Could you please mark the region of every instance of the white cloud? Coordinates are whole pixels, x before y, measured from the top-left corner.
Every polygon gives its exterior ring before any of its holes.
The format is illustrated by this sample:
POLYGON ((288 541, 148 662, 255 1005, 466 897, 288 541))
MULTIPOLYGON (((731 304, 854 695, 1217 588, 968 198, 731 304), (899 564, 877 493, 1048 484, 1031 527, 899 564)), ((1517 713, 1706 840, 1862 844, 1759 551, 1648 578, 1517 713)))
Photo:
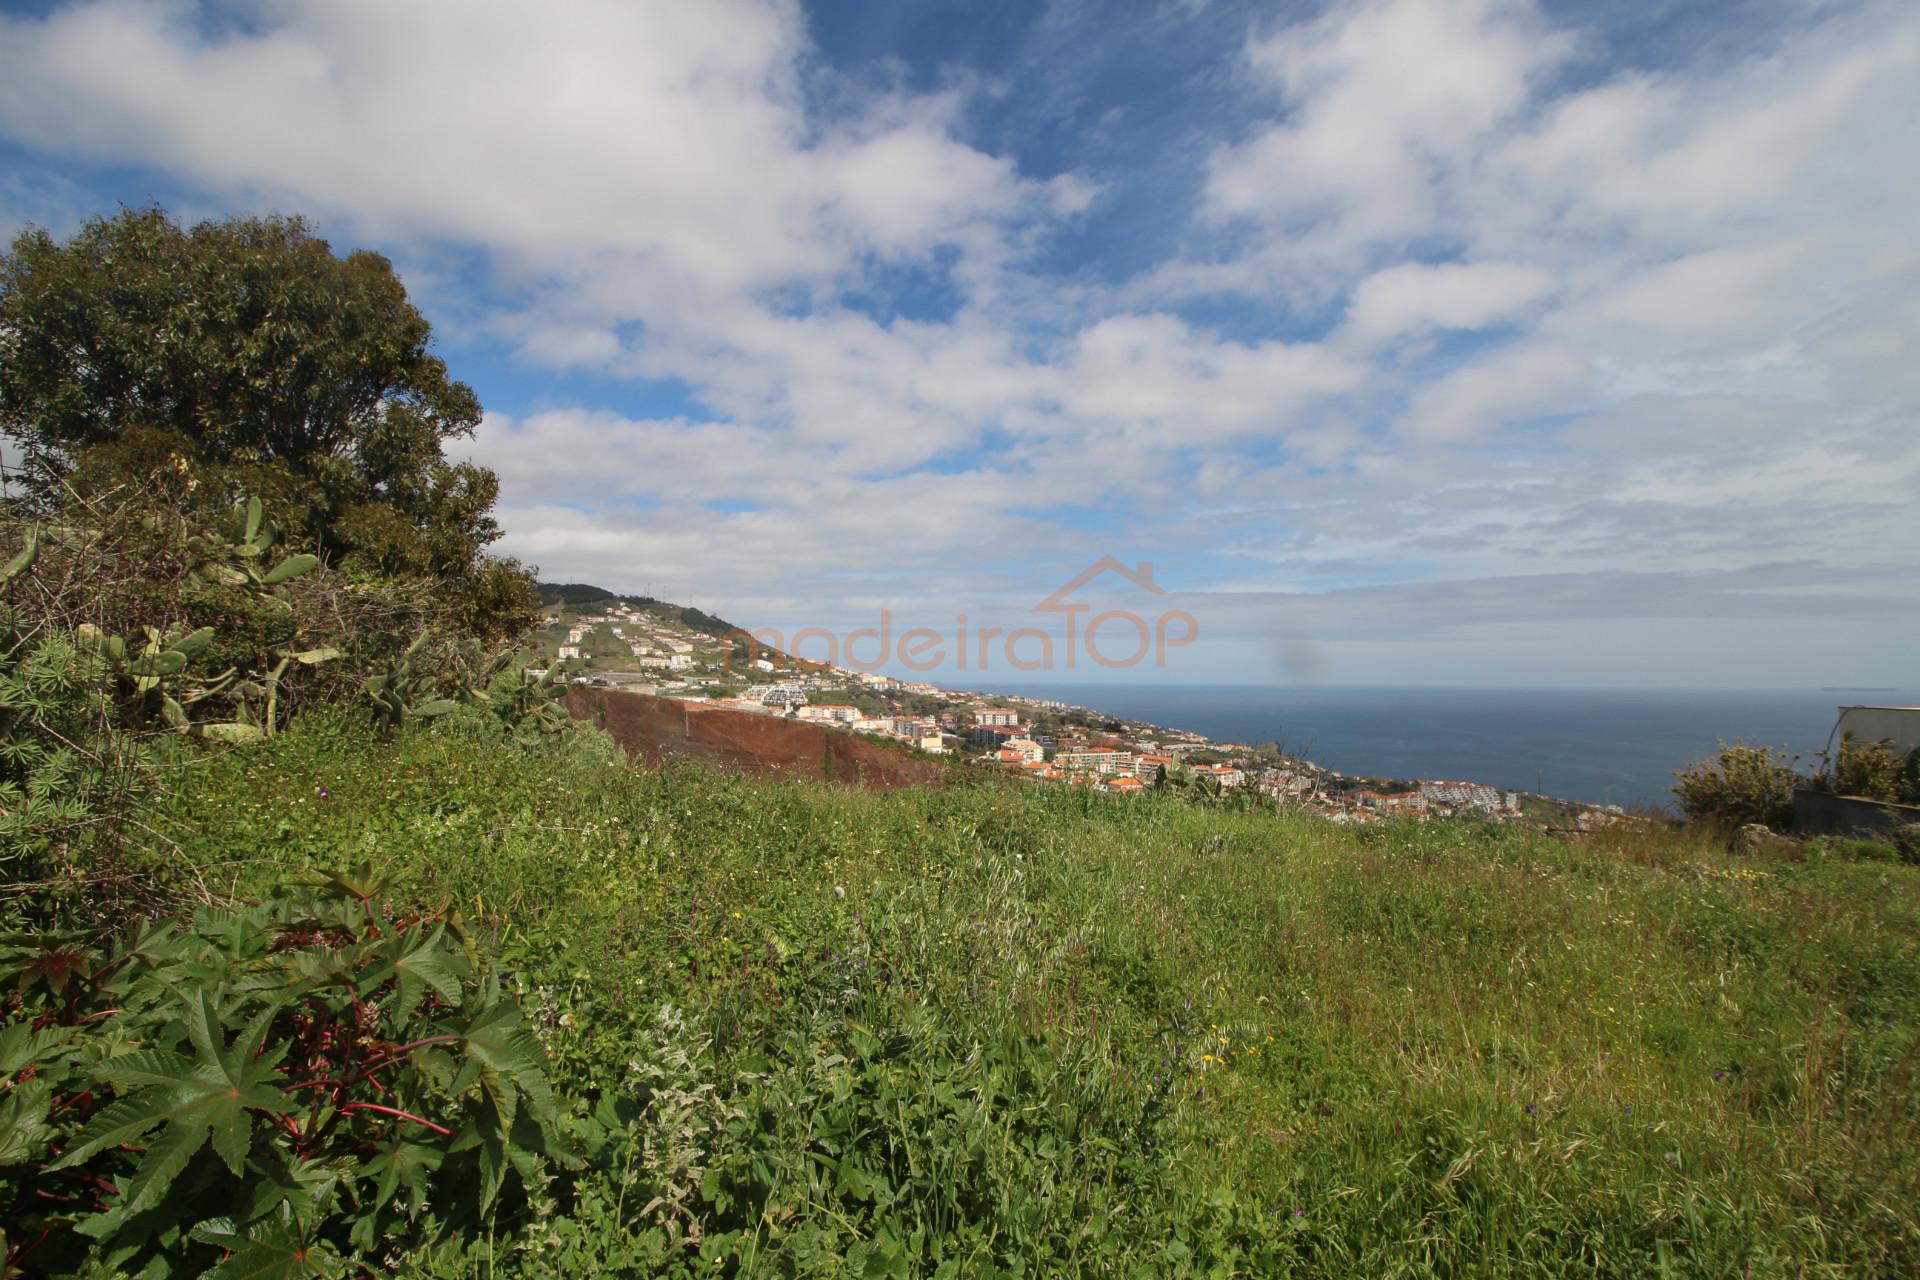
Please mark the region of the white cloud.
POLYGON ((1543 269, 1510 263, 1488 262, 1484 263, 1405 263, 1377 272, 1363 280, 1354 291, 1348 306, 1347 330, 1359 340, 1375 342, 1429 329, 1476 330, 1511 319, 1546 296, 1554 286, 1552 276, 1543 269))
POLYGON ((274 6, 268 30, 206 29, 192 10, 173 4, 102 0, 58 8, 44 21, 0 18, 0 114, 13 136, 46 148, 116 160, 136 156, 222 190, 342 213, 386 234, 450 237, 570 275, 638 267, 635 278, 721 291, 770 285, 845 269, 860 253, 918 250, 1048 194, 940 130, 940 104, 889 101, 843 126, 808 119, 796 82, 805 33, 792 5, 742 0, 662 7, 589 0, 535 6, 492 0, 393 5, 375 0, 302 0, 274 6))
POLYGON ((1062 370, 1060 407, 1072 420, 1174 432, 1181 443, 1216 443, 1244 433, 1275 430, 1316 400, 1351 389, 1361 378, 1362 370, 1322 345, 1271 342, 1252 345, 1223 342, 1199 334, 1170 315, 1128 315, 1105 320, 1078 335, 1074 353, 1062 370))
POLYGON ((1397 426, 1405 436, 1416 442, 1450 444, 1476 441, 1514 421, 1541 414, 1578 411, 1590 403, 1590 372, 1586 363, 1569 351, 1548 347, 1528 348, 1522 347, 1467 366, 1421 388, 1397 426))
POLYGON ((1450 179, 1527 100, 1533 82, 1565 56, 1571 41, 1545 30, 1528 5, 1485 0, 1371 0, 1332 8, 1318 21, 1283 28, 1248 47, 1250 66, 1284 98, 1288 115, 1213 155, 1205 197, 1207 210, 1217 219, 1240 218, 1283 226, 1327 247, 1345 249, 1368 240, 1409 239, 1431 232, 1446 219, 1450 179))

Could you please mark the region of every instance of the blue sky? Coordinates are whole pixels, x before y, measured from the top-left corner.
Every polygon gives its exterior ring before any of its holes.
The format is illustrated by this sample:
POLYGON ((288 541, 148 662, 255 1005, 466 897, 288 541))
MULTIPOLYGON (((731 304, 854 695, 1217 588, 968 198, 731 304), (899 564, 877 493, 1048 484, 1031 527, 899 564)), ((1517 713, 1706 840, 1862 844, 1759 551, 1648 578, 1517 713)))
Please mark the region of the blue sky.
POLYGON ((592 3, 74 0, 0 7, 0 227, 69 230, 90 213, 155 200, 185 219, 271 210, 306 213, 338 247, 374 246, 391 256, 489 418, 463 452, 500 471, 505 550, 561 577, 684 599, 752 626, 831 628, 1041 624, 1033 604, 1102 555, 1154 565, 1155 597, 1108 574, 1091 604, 1191 613, 1201 634, 1158 666, 1075 670, 1076 679, 1792 687, 1919 684, 1920 489, 1920 147, 1920 12, 1903 3, 1382 0, 1321 6, 1226 3, 592 3))

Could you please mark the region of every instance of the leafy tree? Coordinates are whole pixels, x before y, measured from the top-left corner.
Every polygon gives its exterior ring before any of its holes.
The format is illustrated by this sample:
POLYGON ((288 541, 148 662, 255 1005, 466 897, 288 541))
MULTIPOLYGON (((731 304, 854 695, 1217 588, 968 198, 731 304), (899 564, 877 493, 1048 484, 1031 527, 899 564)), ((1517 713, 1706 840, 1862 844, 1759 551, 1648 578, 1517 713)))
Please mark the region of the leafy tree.
POLYGON ((431 351, 431 331, 384 257, 360 250, 339 258, 302 218, 245 218, 181 227, 156 208, 92 219, 65 244, 39 229, 20 234, 0 262, 0 429, 23 443, 44 495, 59 485, 95 491, 134 480, 162 484, 179 502, 225 510, 241 495, 257 496, 288 517, 288 531, 348 570, 435 581, 481 631, 512 631, 537 602, 527 576, 482 554, 500 533, 491 513, 499 483, 489 469, 446 459, 444 442, 472 434, 481 416, 478 399, 431 351))

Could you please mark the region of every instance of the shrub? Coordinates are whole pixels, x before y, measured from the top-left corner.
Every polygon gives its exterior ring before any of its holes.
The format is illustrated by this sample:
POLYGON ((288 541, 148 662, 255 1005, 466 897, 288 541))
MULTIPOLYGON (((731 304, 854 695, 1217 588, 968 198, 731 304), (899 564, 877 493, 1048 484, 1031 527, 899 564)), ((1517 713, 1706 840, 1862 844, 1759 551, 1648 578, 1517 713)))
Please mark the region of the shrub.
POLYGON ((1920 752, 1897 753, 1891 740, 1865 741, 1849 733, 1843 735, 1839 747, 1814 782, 1820 789, 1840 795, 1893 803, 1920 804, 1920 752))
POLYGON ((1696 762, 1675 774, 1677 781, 1673 789, 1687 818, 1725 828, 1757 823, 1780 829, 1792 823, 1792 791, 1800 778, 1785 752, 1766 747, 1722 744, 1716 760, 1696 762))
POLYGON ((489 958, 456 917, 396 916, 377 902, 378 881, 365 871, 331 878, 327 891, 253 908, 200 910, 188 924, 150 924, 105 947, 72 935, 41 935, 0 947, 0 977, 16 987, 0 1026, 0 1215, 5 1225, 3 1274, 70 1272, 89 1260, 102 1271, 159 1277, 197 1275, 265 1277, 329 1275, 480 1222, 513 1193, 517 1204, 542 1191, 558 1132, 542 1054, 489 958))

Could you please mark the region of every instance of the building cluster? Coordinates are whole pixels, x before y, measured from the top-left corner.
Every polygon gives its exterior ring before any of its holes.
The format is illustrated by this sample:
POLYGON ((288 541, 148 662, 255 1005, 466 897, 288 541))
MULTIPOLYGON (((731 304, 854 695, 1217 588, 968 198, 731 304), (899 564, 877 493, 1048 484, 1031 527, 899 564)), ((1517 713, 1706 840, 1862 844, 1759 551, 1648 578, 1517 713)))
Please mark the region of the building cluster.
POLYGON ((612 602, 601 612, 577 614, 568 622, 557 616, 548 622, 549 627, 565 629, 565 639, 555 651, 558 661, 589 661, 595 656, 587 638, 604 626, 611 648, 623 648, 639 670, 657 673, 685 673, 697 666, 696 646, 686 635, 644 610, 623 602, 612 602))
POLYGON ((565 633, 556 650, 559 661, 578 660, 573 679, 652 692, 752 714, 776 716, 898 742, 923 752, 967 758, 1021 777, 1126 795, 1171 786, 1253 794, 1342 823, 1367 824, 1399 818, 1419 821, 1462 815, 1504 818, 1524 817, 1526 796, 1477 783, 1446 780, 1395 781, 1349 777, 1304 761, 1238 744, 1214 742, 1200 734, 1114 718, 1061 700, 947 690, 928 681, 908 681, 875 672, 790 662, 777 653, 735 665, 729 643, 623 602, 608 602, 599 612, 557 616, 549 624, 565 633))

